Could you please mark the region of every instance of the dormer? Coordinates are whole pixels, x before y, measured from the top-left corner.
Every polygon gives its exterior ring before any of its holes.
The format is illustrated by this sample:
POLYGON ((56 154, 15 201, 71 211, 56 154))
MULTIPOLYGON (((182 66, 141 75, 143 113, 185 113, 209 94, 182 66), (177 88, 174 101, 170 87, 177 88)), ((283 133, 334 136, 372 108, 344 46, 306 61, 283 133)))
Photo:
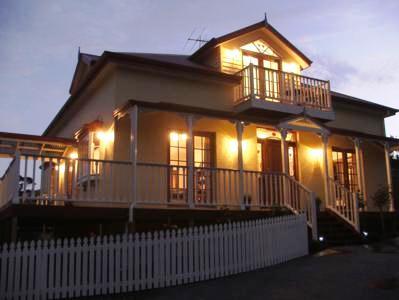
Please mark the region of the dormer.
POLYGON ((241 76, 241 84, 236 87, 234 100, 236 112, 253 111, 270 111, 283 116, 293 114, 305 114, 323 120, 334 120, 334 114, 332 110, 330 95, 330 86, 328 81, 301 76, 301 71, 309 67, 312 61, 267 22, 263 21, 217 38, 213 38, 191 56, 191 60, 217 68, 220 72, 241 76))

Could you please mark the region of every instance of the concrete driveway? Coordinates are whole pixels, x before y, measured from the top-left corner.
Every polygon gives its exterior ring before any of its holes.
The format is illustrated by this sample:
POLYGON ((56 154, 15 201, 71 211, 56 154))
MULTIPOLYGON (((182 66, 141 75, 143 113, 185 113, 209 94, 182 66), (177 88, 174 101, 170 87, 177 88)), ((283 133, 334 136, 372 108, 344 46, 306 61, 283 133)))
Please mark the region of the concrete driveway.
POLYGON ((281 300, 288 299, 341 299, 361 300, 374 299, 399 299, 399 244, 385 244, 378 248, 364 246, 331 248, 320 254, 302 258, 280 265, 256 271, 195 284, 143 292, 127 295, 123 295, 101 298, 104 299, 128 299, 143 300, 186 299, 190 300, 211 299, 277 299, 281 300))

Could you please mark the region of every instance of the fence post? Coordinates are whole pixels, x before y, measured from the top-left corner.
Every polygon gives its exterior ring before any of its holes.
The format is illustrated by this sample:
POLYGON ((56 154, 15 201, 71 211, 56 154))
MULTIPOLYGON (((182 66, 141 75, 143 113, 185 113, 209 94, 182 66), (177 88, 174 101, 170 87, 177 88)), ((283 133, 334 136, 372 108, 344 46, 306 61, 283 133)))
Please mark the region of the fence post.
POLYGON ((12 203, 14 204, 18 204, 19 202, 19 187, 20 169, 20 151, 16 149, 14 161, 15 165, 14 167, 15 171, 15 175, 14 180, 15 183, 14 192, 12 199, 12 203))
POLYGON ((316 196, 314 192, 311 192, 310 195, 311 213, 310 211, 311 216, 312 232, 312 239, 316 241, 318 240, 318 232, 317 215, 317 211, 316 196))

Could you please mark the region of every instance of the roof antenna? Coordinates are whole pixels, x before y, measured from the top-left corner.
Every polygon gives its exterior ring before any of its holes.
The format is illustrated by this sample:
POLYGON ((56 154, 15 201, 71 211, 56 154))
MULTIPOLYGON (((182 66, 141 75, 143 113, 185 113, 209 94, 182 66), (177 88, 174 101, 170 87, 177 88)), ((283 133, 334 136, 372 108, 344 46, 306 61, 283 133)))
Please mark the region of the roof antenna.
POLYGON ((79 45, 78 48, 78 61, 81 53, 80 48, 80 47, 79 45))
POLYGON ((187 40, 186 45, 188 41, 189 42, 193 42, 193 44, 190 50, 191 51, 197 44, 199 49, 200 48, 206 43, 210 41, 203 37, 203 34, 206 29, 205 26, 201 31, 196 38, 194 37, 193 36, 193 35, 195 31, 194 29, 187 40))
POLYGON ((264 22, 266 26, 268 23, 267 17, 267 13, 265 11, 264 16, 264 22))

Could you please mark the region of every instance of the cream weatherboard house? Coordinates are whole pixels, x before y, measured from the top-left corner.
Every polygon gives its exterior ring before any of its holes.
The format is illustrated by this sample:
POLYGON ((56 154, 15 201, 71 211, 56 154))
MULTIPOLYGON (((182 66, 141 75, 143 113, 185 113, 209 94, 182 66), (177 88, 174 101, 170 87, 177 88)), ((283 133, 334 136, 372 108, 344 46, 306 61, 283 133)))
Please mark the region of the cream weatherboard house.
POLYGON ((228 219, 243 219, 282 213, 305 213, 313 240, 322 235, 322 215, 327 216, 355 234, 361 231, 360 214, 375 211, 370 198, 379 186, 392 186, 389 154, 399 141, 385 136, 384 119, 394 115, 398 110, 331 91, 329 81, 302 76, 301 72, 311 66, 311 61, 267 22, 263 21, 220 37, 212 39, 190 56, 181 55, 117 52, 105 52, 100 56, 80 53, 70 89, 71 96, 41 136, 0 133, 0 153, 14 159, 0 181, 0 213, 3 240, 26 238, 34 234, 68 236, 84 233, 100 234, 128 229, 137 230, 173 226, 218 222, 228 219), (363 199, 360 213, 358 199, 363 199))

